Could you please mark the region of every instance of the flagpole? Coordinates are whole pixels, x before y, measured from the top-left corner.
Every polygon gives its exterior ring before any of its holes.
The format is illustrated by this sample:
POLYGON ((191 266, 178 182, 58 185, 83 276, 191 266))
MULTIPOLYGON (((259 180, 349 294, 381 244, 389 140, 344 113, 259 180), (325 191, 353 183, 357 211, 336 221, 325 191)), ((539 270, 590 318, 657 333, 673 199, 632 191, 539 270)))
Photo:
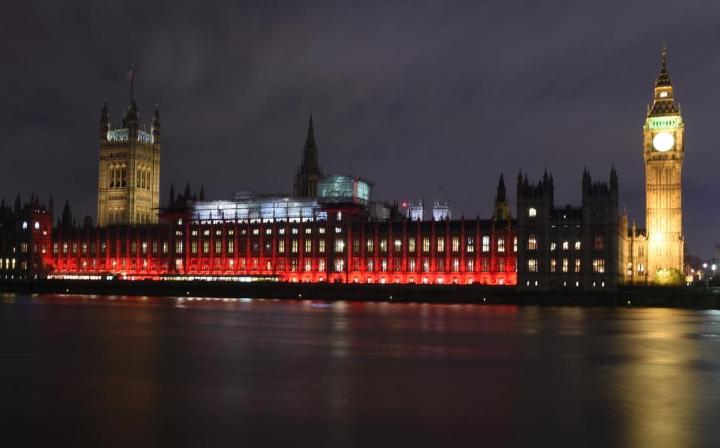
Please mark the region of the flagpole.
POLYGON ((134 65, 131 65, 130 68, 130 104, 132 104, 134 95, 134 65))

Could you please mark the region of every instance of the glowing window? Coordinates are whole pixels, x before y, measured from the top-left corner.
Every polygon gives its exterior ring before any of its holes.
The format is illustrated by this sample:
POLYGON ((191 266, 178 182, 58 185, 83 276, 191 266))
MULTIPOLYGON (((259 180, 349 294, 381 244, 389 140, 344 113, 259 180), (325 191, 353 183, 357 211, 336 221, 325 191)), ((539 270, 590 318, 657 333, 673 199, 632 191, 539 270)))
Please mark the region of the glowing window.
POLYGON ((537 240, 535 235, 531 234, 530 236, 529 234, 527 248, 529 250, 537 250, 537 240))
POLYGON ((532 207, 528 209, 528 216, 532 218, 537 216, 537 212, 536 208, 532 207))
POLYGON ((445 241, 444 237, 437 237, 437 252, 444 252, 445 250, 445 241))

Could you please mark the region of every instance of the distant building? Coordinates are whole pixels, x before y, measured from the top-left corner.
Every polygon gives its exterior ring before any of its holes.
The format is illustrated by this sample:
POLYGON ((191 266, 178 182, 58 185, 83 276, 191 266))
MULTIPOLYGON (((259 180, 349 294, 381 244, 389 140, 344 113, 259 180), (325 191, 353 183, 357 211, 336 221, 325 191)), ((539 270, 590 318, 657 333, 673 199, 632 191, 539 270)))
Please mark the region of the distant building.
MULTIPOLYGON (((19 196, 12 207, 3 201, 0 205, 0 279, 11 280, 20 280, 36 278, 47 274, 52 265, 51 252, 51 245, 53 228, 51 207, 40 202, 38 198, 33 195, 28 203, 22 205, 19 196)), ((58 227, 65 225, 72 226, 71 217, 65 212, 63 221, 58 223, 58 227)), ((67 204, 65 210, 70 210, 67 204)))

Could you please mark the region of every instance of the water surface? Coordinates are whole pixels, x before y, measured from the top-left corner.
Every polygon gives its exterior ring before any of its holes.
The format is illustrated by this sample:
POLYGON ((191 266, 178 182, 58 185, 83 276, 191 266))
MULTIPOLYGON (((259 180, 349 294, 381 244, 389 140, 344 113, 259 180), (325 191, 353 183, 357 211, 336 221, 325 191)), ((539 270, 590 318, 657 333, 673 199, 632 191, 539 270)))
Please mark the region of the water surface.
POLYGON ((395 304, 338 302, 140 298, 116 296, 35 296, 5 295, 0 298, 0 437, 12 446, 35 444, 89 446, 443 446, 604 446, 671 447, 720 446, 720 312, 661 309, 605 308, 552 308, 501 306, 395 304))

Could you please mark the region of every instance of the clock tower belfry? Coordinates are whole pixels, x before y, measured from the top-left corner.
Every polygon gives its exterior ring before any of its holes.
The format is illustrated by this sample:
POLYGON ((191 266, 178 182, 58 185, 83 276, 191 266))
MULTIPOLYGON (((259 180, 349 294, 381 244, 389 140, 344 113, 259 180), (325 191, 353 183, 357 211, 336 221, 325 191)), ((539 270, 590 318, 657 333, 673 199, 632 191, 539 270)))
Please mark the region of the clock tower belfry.
POLYGON ((647 271, 651 280, 659 271, 676 270, 683 273, 684 241, 682 226, 682 168, 684 152, 684 125, 679 105, 675 101, 673 88, 667 68, 667 50, 663 47, 661 58, 661 68, 655 83, 653 102, 649 105, 643 130, 644 136, 644 151, 646 190, 647 271))

